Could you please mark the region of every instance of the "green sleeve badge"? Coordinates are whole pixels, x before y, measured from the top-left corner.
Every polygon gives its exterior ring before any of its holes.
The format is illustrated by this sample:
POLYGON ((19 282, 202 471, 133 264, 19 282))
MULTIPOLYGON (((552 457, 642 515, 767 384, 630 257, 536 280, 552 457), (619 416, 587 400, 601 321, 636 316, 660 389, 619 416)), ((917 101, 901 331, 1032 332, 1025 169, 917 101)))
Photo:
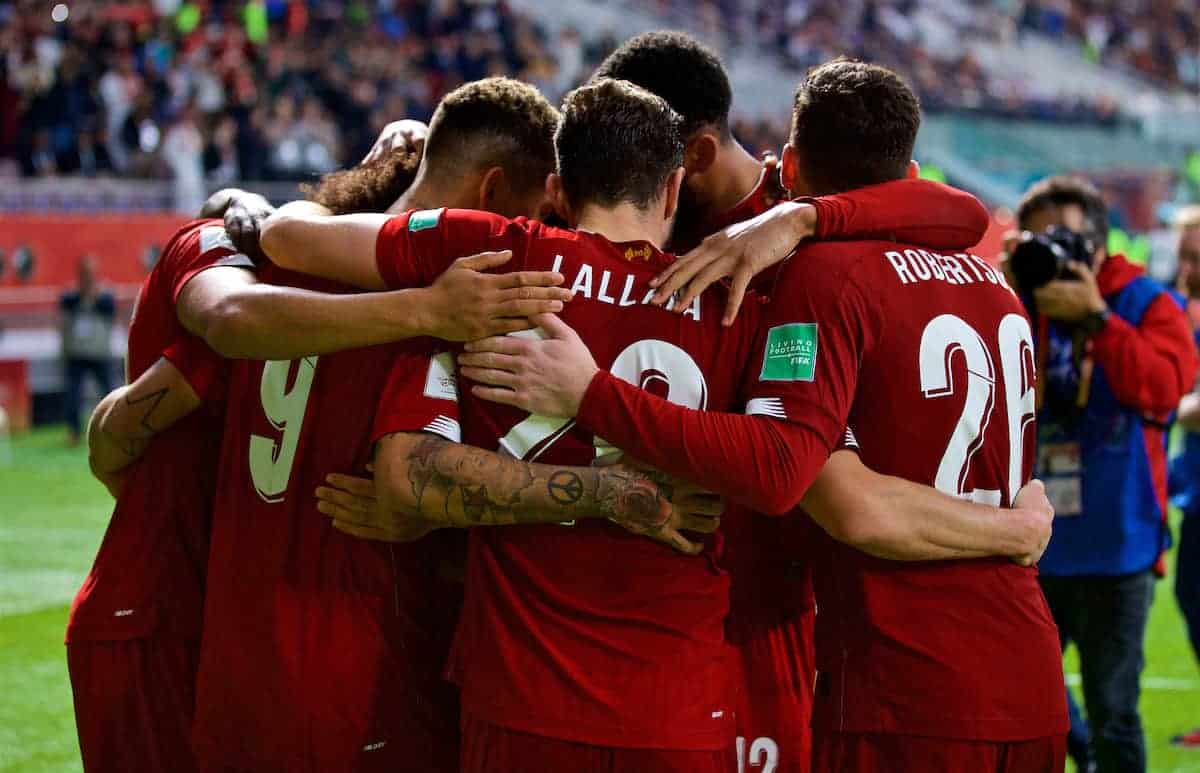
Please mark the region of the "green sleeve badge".
POLYGON ((445 208, 438 209, 415 211, 410 215, 408 223, 408 231, 415 232, 436 227, 445 208))
POLYGON ((768 332, 760 381, 773 381, 777 382, 800 381, 812 382, 815 378, 815 367, 818 348, 818 323, 791 323, 770 328, 768 332))

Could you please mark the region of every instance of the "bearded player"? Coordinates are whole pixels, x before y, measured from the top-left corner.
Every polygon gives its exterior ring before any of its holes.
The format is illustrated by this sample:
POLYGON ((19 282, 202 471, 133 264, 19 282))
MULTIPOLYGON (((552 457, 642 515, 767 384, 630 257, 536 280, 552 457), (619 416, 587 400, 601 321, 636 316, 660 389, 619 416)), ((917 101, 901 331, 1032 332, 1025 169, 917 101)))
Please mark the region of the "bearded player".
MULTIPOLYGON (((879 469, 979 503, 1011 504, 1031 470, 1034 375, 1029 321, 1001 273, 972 255, 942 255, 917 242, 846 242, 805 247, 783 268, 777 298, 760 326, 759 352, 743 389, 750 417, 687 411, 596 369, 578 338, 563 330, 546 342, 487 342, 488 348, 507 357, 506 390, 486 390, 494 399, 552 416, 569 416, 650 463, 681 475, 695 475, 713 490, 777 513, 788 510, 805 492, 848 421, 854 428, 864 461, 879 469)), ((1060 771, 1064 765, 1066 720, 1055 631, 1033 569, 992 558, 899 565, 826 540, 815 575, 820 609, 816 646, 820 672, 814 715, 814 768, 821 771, 912 770, 1060 771)), ((917 99, 890 70, 854 62, 836 61, 815 69, 797 91, 791 141, 783 156, 784 182, 793 193, 819 194, 879 183, 912 172, 909 160, 919 121, 917 99)))

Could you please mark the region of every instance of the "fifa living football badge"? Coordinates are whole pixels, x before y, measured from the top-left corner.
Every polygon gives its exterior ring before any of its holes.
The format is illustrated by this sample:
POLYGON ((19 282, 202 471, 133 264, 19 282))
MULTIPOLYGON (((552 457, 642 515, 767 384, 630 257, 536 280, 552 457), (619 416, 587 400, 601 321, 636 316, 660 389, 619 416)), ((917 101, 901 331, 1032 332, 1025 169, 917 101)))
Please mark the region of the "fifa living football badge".
POLYGON ((445 208, 416 211, 410 215, 408 223, 408 231, 414 232, 436 227, 445 208))
POLYGON ((760 381, 815 381, 815 361, 818 349, 818 323, 791 323, 770 328, 768 332, 760 381))

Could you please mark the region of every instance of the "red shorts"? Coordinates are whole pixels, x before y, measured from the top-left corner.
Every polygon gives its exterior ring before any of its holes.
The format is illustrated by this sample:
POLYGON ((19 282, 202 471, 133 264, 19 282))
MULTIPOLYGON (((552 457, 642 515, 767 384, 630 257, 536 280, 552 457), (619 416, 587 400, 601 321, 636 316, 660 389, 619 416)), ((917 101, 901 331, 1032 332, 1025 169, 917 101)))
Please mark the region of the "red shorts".
POLYGON ((733 750, 713 751, 643 749, 630 749, 601 747, 518 732, 475 719, 464 712, 463 719, 461 773, 545 773, 549 771, 578 773, 730 773, 737 769, 733 750))
POLYGON ((84 641, 67 644, 67 661, 74 697, 76 722, 84 772, 89 773, 127 773, 132 770, 141 773, 190 773, 196 770, 190 739, 199 644, 179 639, 153 637, 113 641, 84 641))
POLYGON ((1066 749, 1065 735, 1017 742, 1000 742, 942 739, 886 734, 819 733, 814 734, 813 772, 818 773, 856 773, 863 770, 878 773, 909 773, 914 770, 923 773, 959 773, 963 771, 974 773, 1062 773, 1065 767, 1066 749))
POLYGON ((815 614, 810 611, 793 627, 781 629, 766 642, 761 642, 740 652, 742 677, 736 705, 737 751, 740 771, 747 773, 809 773, 812 748, 811 728, 815 674, 813 647, 813 625, 815 614), (779 650, 773 655, 763 652, 764 648, 779 650))

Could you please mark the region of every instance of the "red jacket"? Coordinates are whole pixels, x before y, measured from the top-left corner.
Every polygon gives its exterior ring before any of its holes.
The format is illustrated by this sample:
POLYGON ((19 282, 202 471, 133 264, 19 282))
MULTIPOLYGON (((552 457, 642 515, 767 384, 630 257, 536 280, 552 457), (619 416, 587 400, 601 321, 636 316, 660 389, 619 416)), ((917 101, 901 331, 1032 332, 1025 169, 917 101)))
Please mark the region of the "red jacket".
MULTIPOLYGON (((1137 327, 1112 314, 1105 327, 1092 338, 1092 357, 1103 367, 1112 391, 1122 403, 1139 410, 1159 423, 1165 421, 1192 387, 1200 364, 1188 317, 1169 294, 1164 293, 1149 306, 1137 327)), ((1156 495, 1165 518, 1167 513, 1167 469, 1166 440, 1162 427, 1146 422, 1143 427, 1156 495)), ((1122 254, 1111 255, 1102 265, 1096 279, 1101 293, 1108 298, 1145 272, 1142 268, 1131 263, 1122 254)))

